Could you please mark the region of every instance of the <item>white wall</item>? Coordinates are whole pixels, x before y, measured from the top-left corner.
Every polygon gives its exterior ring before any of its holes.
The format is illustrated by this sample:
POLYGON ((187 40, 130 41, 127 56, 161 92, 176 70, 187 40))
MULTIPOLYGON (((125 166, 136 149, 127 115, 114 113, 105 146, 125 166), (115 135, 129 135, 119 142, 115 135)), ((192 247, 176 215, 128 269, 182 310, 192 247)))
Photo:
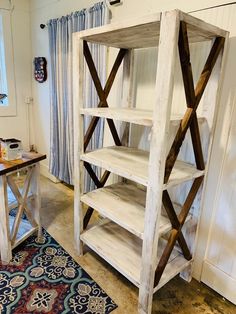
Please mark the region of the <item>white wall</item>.
MULTIPOLYGON (((27 106, 25 103, 26 96, 31 95, 31 52, 30 29, 29 0, 13 0, 14 9, 12 13, 12 22, 13 44, 15 71, 16 86, 17 106, 17 115, 12 117, 0 117, 0 137, 15 137, 21 139, 23 142, 24 149, 29 149, 29 136, 27 112, 27 106)), ((0 1, 0 8, 9 8, 9 1, 0 1)))
POLYGON ((140 16, 151 13, 174 9, 179 9, 188 12, 202 9, 214 6, 232 2, 233 1, 221 0, 187 0, 189 1, 183 0, 152 0, 139 1, 135 0, 123 0, 123 5, 114 7, 112 9, 113 17, 113 21, 123 19, 129 17, 136 16, 140 16))

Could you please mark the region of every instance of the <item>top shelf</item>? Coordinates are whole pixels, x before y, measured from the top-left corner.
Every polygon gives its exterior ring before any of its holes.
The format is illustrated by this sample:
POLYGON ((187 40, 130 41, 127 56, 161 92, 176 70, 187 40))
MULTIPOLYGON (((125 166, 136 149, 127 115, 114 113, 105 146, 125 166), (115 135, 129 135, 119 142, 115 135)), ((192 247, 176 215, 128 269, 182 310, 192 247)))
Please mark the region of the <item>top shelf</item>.
MULTIPOLYGON (((131 19, 117 23, 113 23, 106 25, 79 32, 74 35, 89 42, 102 44, 108 46, 119 48, 141 48, 154 47, 158 46, 159 42, 161 15, 161 13, 156 13, 148 16, 131 19)), ((204 41, 213 39, 214 37, 219 36, 225 37, 227 32, 221 29, 178 10, 173 10, 180 15, 180 20, 185 21, 188 25, 189 42, 191 43, 204 41)))

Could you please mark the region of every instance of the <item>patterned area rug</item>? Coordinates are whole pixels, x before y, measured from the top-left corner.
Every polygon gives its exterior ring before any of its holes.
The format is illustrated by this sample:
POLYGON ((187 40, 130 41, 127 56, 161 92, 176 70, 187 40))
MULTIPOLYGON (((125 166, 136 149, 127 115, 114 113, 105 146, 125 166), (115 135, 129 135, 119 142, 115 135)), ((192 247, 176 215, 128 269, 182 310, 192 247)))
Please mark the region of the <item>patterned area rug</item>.
POLYGON ((106 314, 112 312, 117 306, 111 299, 69 255, 45 230, 43 237, 37 241, 36 236, 32 236, 21 245, 14 250, 12 261, 7 265, 0 264, 0 313, 5 314, 22 313, 20 314, 37 313, 47 313, 54 314, 69 313, 106 314))

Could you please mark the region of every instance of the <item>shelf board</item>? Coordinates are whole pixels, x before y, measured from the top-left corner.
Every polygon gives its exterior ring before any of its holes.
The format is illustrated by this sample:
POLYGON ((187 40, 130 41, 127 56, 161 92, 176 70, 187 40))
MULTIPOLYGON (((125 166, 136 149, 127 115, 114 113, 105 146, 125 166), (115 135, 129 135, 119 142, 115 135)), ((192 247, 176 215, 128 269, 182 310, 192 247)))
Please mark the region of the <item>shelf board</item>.
MULTIPOLYGON (((139 288, 140 282, 141 261, 142 245, 142 240, 132 234, 111 221, 110 222, 94 227, 84 232, 81 236, 81 240, 89 247, 128 279, 139 288)), ((176 250, 174 249, 171 255, 167 266, 159 284, 154 290, 154 292, 186 267, 190 262, 185 260, 181 254, 176 250)), ((158 246, 158 260, 160 257, 167 242, 161 239, 160 238, 158 246)))
MULTIPOLYGON (((144 227, 145 204, 146 200, 146 192, 133 184, 127 183, 116 183, 93 191, 83 195, 81 198, 82 202, 98 211, 102 215, 118 224, 130 232, 142 239, 143 239, 144 227)), ((171 224, 168 218, 161 214, 160 221, 159 234, 160 236, 168 232, 171 228, 171 224)), ((177 214, 180 212, 180 206, 174 203, 177 214)))
MULTIPOLYGON (((153 111, 149 110, 136 109, 118 108, 103 108, 99 107, 101 108, 84 108, 80 109, 80 113, 84 115, 88 115, 93 116, 105 118, 121 121, 132 123, 145 126, 150 126, 150 128, 153 124, 153 111)), ((176 115, 171 117, 171 123, 177 125, 179 125, 180 121, 181 121, 182 117, 181 115, 176 115)))
MULTIPOLYGON (((38 227, 32 227, 32 225, 25 219, 21 219, 21 220, 17 234, 16 240, 12 248, 14 248, 20 244, 31 235, 37 231, 38 229, 38 227)), ((11 231, 12 229, 12 228, 14 224, 15 217, 10 215, 9 216, 9 226, 11 231)))
MULTIPOLYGON (((113 23, 106 25, 79 32, 75 35, 89 42, 98 43, 109 46, 119 48, 139 48, 156 47, 159 43, 160 27, 161 13, 156 13, 147 16, 129 19, 121 22, 113 23)), ((214 26, 201 20, 180 12, 180 18, 188 23, 188 34, 190 43, 204 41, 213 39, 216 36, 225 36, 226 32, 217 27, 214 26)))
MULTIPOLYGON (((134 148, 130 148, 121 146, 113 146, 111 147, 106 147, 101 149, 86 153, 81 155, 81 160, 85 161, 94 165, 105 169, 111 172, 128 179, 146 186, 148 185, 148 169, 149 153, 146 151, 134 148)), ((171 175, 167 184, 163 184, 163 189, 166 189, 170 187, 203 175, 204 171, 197 170, 196 167, 182 161, 177 160, 173 169, 171 175)))

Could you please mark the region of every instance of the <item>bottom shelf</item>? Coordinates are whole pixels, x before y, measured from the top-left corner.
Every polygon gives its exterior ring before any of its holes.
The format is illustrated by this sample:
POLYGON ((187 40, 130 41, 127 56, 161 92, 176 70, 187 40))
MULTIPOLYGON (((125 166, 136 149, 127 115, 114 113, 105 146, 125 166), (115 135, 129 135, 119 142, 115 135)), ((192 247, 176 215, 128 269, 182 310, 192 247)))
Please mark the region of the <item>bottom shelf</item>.
MULTIPOLYGON (((21 219, 21 220, 17 234, 16 240, 14 244, 12 245, 12 249, 19 245, 20 244, 31 235, 37 231, 39 229, 36 227, 32 227, 30 223, 26 220, 25 219, 21 219)), ((15 217, 9 215, 9 222, 10 230, 11 232, 14 223, 15 217)))
MULTIPOLYGON (((81 239, 84 243, 116 269, 139 288, 140 284, 141 257, 142 249, 142 240, 116 224, 112 222, 108 222, 97 226, 96 226, 86 231, 81 235, 81 239)), ((166 283, 180 272, 191 263, 191 261, 187 261, 180 252, 174 249, 161 279, 157 287, 154 288, 154 293, 166 283)), ((158 258, 160 258, 166 243, 166 241, 160 238, 158 246, 158 258)))

